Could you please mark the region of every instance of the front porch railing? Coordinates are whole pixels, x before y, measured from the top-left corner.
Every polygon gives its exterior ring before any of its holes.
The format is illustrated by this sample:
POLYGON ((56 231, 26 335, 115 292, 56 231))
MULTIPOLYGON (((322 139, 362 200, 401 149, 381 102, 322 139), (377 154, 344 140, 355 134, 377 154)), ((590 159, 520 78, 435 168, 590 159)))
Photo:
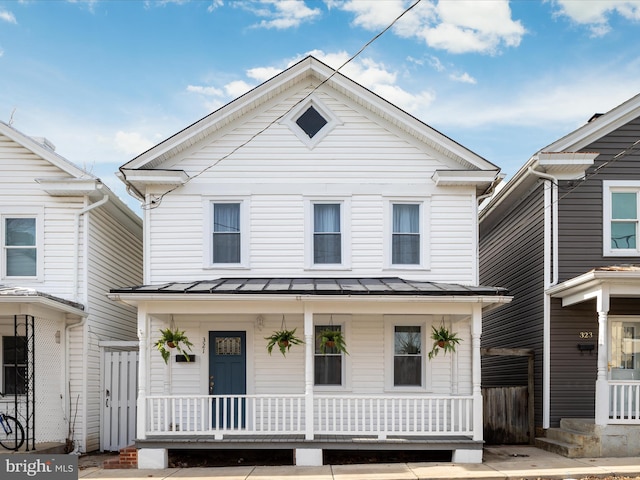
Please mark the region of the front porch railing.
POLYGON ((614 424, 640 424, 640 382, 631 382, 609 381, 609 423, 614 424))
MULTIPOLYGON (((473 436, 473 396, 343 396, 315 395, 313 405, 313 435, 369 435, 384 439, 388 436, 473 436)), ((180 396, 147 396, 146 435, 214 435, 217 439, 230 434, 255 435, 299 435, 308 434, 305 422, 305 395, 240 395, 220 396, 202 395, 180 396)))

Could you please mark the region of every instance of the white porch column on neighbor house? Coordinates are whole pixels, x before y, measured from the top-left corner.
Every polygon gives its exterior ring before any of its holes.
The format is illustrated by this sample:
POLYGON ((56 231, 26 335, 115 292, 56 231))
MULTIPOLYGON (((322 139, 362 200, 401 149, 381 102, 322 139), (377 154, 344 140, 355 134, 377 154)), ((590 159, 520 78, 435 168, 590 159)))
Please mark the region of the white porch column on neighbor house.
POLYGON ((313 366, 314 344, 313 312, 310 306, 305 305, 304 312, 304 328, 305 350, 305 436, 306 440, 313 440, 314 436, 314 417, 313 410, 314 398, 313 394, 314 378, 313 366))
POLYGON ((482 308, 481 304, 475 304, 473 308, 471 327, 472 345, 472 385, 474 430, 473 439, 479 441, 483 440, 483 403, 481 385, 481 344, 482 322, 482 308))
POLYGON ((603 286, 597 297, 597 302, 598 322, 599 326, 598 333, 598 346, 597 369, 595 409, 595 424, 603 426, 607 425, 609 417, 609 388, 607 376, 608 368, 608 314, 610 306, 610 300, 608 286, 603 286))
POLYGON ((149 342, 148 338, 149 328, 149 323, 146 306, 142 303, 138 306, 137 325, 139 344, 138 381, 137 404, 137 418, 136 423, 137 427, 136 438, 141 439, 146 439, 146 422, 147 414, 146 403, 149 361, 149 342))

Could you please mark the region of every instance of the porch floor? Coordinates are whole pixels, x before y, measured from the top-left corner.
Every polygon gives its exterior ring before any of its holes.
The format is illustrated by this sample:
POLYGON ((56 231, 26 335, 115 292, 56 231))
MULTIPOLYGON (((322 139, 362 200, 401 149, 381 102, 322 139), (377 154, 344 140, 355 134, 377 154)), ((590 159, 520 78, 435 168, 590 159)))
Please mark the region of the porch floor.
POLYGON ((210 436, 156 436, 145 439, 138 439, 134 442, 137 448, 194 449, 294 449, 301 448, 322 449, 359 450, 365 448, 371 450, 453 450, 463 448, 467 450, 482 450, 484 441, 476 441, 468 437, 458 436, 423 437, 415 436, 389 436, 385 439, 380 439, 376 436, 316 435, 313 440, 306 440, 304 435, 228 435, 223 439, 217 440, 210 436))

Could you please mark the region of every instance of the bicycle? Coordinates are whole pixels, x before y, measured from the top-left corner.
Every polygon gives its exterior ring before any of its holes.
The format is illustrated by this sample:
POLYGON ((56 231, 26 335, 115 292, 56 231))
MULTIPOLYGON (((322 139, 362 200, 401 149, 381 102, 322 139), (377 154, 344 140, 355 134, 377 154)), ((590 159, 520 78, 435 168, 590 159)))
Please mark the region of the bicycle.
MULTIPOLYGON (((0 411, 0 445, 8 450, 18 450, 24 442, 24 429, 20 422, 14 417, 0 411)), ((4 397, 4 394, 0 393, 0 397, 4 397)))

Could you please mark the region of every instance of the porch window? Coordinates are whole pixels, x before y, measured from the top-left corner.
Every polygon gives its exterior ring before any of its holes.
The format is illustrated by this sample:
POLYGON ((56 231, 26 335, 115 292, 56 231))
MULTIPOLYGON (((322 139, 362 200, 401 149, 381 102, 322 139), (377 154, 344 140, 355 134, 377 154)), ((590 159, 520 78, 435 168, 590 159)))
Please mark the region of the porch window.
POLYGON ((2 386, 4 394, 16 395, 26 394, 26 370, 27 358, 26 337, 2 336, 2 386))
POLYGON ((4 233, 3 238, 5 274, 6 277, 33 277, 37 276, 37 258, 36 235, 36 219, 23 217, 18 218, 12 217, 4 217, 4 233))
POLYGON ((422 349, 422 334, 420 326, 394 326, 394 386, 422 386, 422 374, 423 356, 422 349))
POLYGON ((213 248, 212 259, 214 264, 237 264, 241 263, 241 207, 240 203, 214 203, 213 210, 213 248))
POLYGON ((392 207, 392 265, 419 265, 421 256, 420 247, 420 205, 416 204, 394 203, 392 207))
POLYGON ((342 264, 342 254, 341 215, 341 205, 337 203, 323 204, 325 203, 314 203, 314 213, 313 254, 314 264, 342 264))
POLYGON ((624 320, 625 321, 612 321, 611 326, 612 339, 611 352, 611 376, 613 380, 640 380, 640 322, 624 320))
POLYGON ((320 347, 321 341, 321 333, 325 330, 343 331, 341 325, 315 325, 315 342, 314 365, 314 371, 315 385, 338 386, 342 386, 343 355, 334 348, 326 348, 323 354, 320 347))
POLYGON ((604 255, 613 256, 636 256, 640 254, 640 247, 638 240, 640 201, 640 186, 616 181, 603 182, 604 206, 603 216, 604 220, 604 232, 603 245, 604 255))

